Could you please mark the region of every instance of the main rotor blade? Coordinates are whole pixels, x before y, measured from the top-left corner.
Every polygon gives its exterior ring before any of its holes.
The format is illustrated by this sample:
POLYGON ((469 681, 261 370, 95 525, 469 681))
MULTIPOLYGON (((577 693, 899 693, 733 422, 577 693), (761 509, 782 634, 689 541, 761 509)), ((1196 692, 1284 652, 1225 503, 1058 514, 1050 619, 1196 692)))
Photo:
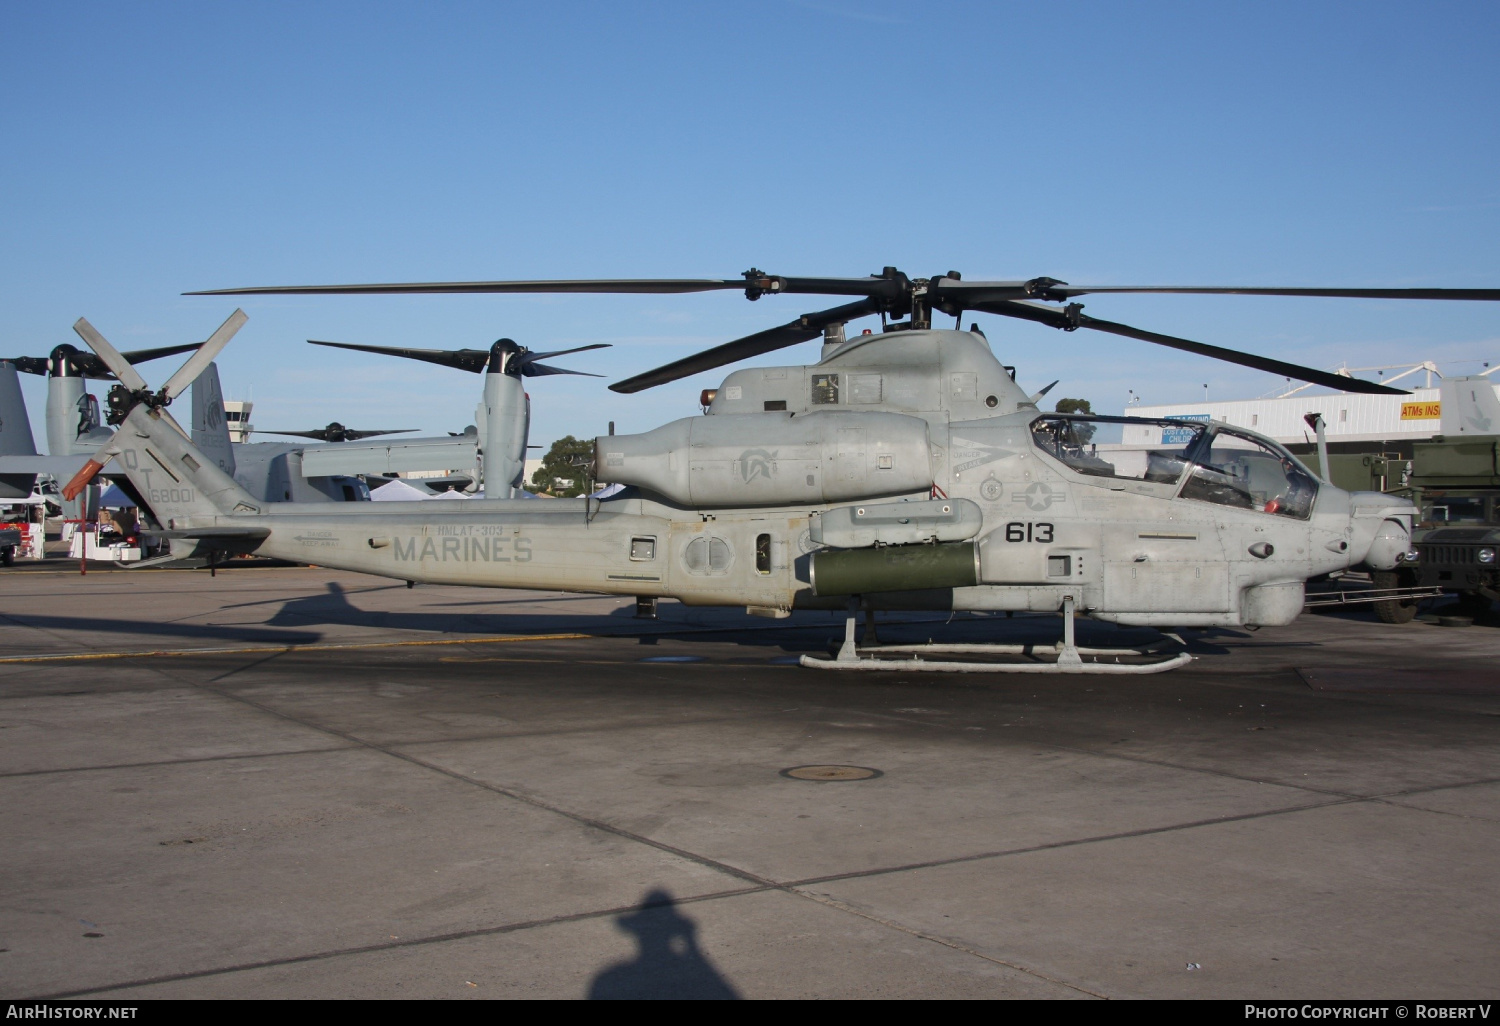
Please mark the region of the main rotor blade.
POLYGON ((623 393, 632 393, 819 337, 826 326, 878 312, 882 308, 879 300, 873 297, 828 310, 805 314, 790 323, 741 338, 684 358, 609 386, 611 390, 623 393))
POLYGON ((593 344, 559 351, 541 352, 533 352, 529 351, 520 355, 519 360, 523 365, 537 361, 575 353, 612 347, 611 344, 593 344))
POLYGON ((197 351, 167 382, 161 389, 161 394, 168 400, 175 398, 194 382, 229 342, 249 317, 240 309, 236 309, 197 351))
POLYGON ((788 277, 753 271, 734 279, 589 279, 403 283, 380 283, 337 285, 251 287, 189 292, 184 295, 476 294, 519 293, 614 294, 677 294, 724 290, 745 290, 754 297, 775 293, 886 297, 893 313, 910 287, 909 278, 892 268, 885 275, 861 277, 788 277))
POLYGON ((476 373, 483 372, 489 359, 489 350, 466 349, 450 350, 421 349, 353 344, 308 340, 310 344, 400 357, 476 373))
POLYGON ((932 281, 927 295, 933 307, 950 312, 957 309, 978 309, 977 304, 1029 299, 1059 302, 1088 294, 1181 294, 1298 297, 1500 301, 1500 289, 1268 287, 1242 286, 1072 286, 1052 278, 1041 277, 1023 281, 963 281, 945 276, 932 281))
POLYGON ((1060 298, 1070 298, 1086 294, 1130 293, 1276 296, 1285 297, 1358 298, 1423 300, 1500 301, 1500 289, 1438 288, 1331 288, 1309 287, 1189 287, 1167 286, 1092 286, 1076 287, 1060 284, 1048 287, 1047 292, 1060 298))
POLYGON ((117 350, 84 318, 80 317, 73 326, 75 331, 105 365, 129 391, 135 392, 148 388, 144 379, 121 353, 117 350))
POLYGON ((255 287, 188 292, 183 295, 312 294, 455 294, 478 293, 591 293, 658 294, 688 293, 726 289, 745 289, 745 280, 703 279, 607 279, 603 280, 554 280, 409 283, 255 287))
POLYGON ((977 306, 976 310, 1030 320, 1057 328, 1082 327, 1129 337, 1300 380, 1326 386, 1339 391, 1372 394, 1411 394, 1402 390, 1352 377, 1348 377, 1286 362, 1149 331, 1110 321, 1095 319, 1077 312, 1075 321, 1065 312, 1029 303, 1008 301, 977 306))

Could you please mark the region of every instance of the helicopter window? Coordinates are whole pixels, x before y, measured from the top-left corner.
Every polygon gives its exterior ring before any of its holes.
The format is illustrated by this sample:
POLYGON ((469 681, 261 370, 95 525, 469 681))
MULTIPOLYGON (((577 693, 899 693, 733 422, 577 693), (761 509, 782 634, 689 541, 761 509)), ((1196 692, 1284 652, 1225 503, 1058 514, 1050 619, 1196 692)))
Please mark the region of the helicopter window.
POLYGON ((1187 448, 1195 467, 1180 493, 1182 497, 1302 519, 1309 517, 1317 488, 1316 480, 1289 454, 1273 448, 1258 440, 1225 429, 1201 437, 1187 448))
POLYGON ((1486 519, 1484 498, 1476 496, 1443 496, 1433 498, 1424 506, 1423 515, 1424 522, 1437 524, 1459 522, 1484 523, 1486 519))
POLYGON ((761 534, 757 536, 755 550, 755 563, 756 571, 761 574, 769 574, 771 570, 771 534, 761 534))
POLYGON ((839 400, 839 383, 837 374, 812 374, 811 379, 811 394, 810 398, 812 404, 837 404, 839 400))
MULTIPOLYGON (((1033 440, 1038 447, 1079 473, 1094 476, 1169 484, 1176 484, 1187 464, 1186 450, 1172 446, 1104 442, 1103 438, 1120 436, 1121 419, 1062 416, 1045 416, 1032 423, 1033 440)), ((1189 446, 1206 428, 1194 425, 1183 429, 1189 446)), ((1172 428, 1183 427, 1174 422, 1172 428)))

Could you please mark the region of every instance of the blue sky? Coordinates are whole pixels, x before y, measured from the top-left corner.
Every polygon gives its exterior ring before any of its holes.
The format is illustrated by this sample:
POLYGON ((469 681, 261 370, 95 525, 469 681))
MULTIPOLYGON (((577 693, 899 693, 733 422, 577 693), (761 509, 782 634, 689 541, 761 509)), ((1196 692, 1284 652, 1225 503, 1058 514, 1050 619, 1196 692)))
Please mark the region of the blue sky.
MULTIPOLYGON (((765 0, 758 4, 478 3, 20 4, 0 4, 0 355, 38 355, 75 338, 68 326, 83 314, 122 349, 203 339, 235 307, 233 299, 181 297, 183 290, 262 284, 592 276, 733 276, 751 266, 782 274, 867 274, 893 263, 914 276, 959 269, 967 279, 1050 276, 1076 283, 1500 286, 1499 5, 1489 4, 898 4, 875 0, 765 0)), ((681 297, 285 297, 244 300, 250 321, 220 361, 227 394, 255 399, 257 427, 308 428, 336 419, 354 426, 458 430, 471 421, 480 381, 460 372, 307 347, 305 339, 476 349, 503 335, 543 350, 603 340, 615 348, 559 362, 608 377, 532 380, 533 440, 647 428, 695 412, 698 389, 718 384, 720 371, 626 398, 604 384, 824 305, 810 297, 771 297, 753 305, 729 293, 681 297)), ((1460 373, 1500 359, 1500 305, 1232 298, 1092 297, 1089 314, 1321 367, 1434 359, 1460 373)), ((1261 395, 1279 379, 1128 340, 979 317, 996 351, 1033 388, 1061 377, 1057 391, 1118 411, 1131 388, 1151 402, 1261 395)), ((813 361, 811 343, 756 362, 813 361)), ((25 384, 36 421, 45 391, 40 378, 25 384)))

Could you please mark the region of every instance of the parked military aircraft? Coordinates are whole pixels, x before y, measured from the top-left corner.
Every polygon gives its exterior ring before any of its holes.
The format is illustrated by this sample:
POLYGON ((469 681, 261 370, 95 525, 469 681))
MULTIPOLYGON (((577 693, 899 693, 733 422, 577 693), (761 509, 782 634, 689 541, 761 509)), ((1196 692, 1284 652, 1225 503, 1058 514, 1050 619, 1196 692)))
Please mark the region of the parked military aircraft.
MULTIPOLYGON (((64 482, 75 474, 90 454, 107 442, 113 432, 101 425, 97 399, 87 392, 86 379, 113 380, 114 376, 96 356, 66 343, 56 346, 47 357, 24 357, 0 358, 0 498, 24 498, 32 494, 38 475, 48 475, 64 482), (47 376, 46 422, 48 455, 38 454, 17 372, 47 376)), ((136 364, 194 350, 199 343, 125 352, 124 359, 136 364)))
POLYGON ((964 283, 956 273, 915 281, 889 268, 866 279, 794 279, 748 272, 744 280, 509 282, 243 290, 305 292, 681 292, 742 287, 751 299, 778 292, 850 294, 862 297, 618 383, 615 390, 632 391, 821 336, 823 355, 816 365, 738 370, 704 395, 705 413, 642 434, 596 438, 593 476, 628 487, 608 500, 391 505, 376 513, 258 502, 200 457, 163 409, 197 356, 160 390, 153 390, 103 344, 93 348, 118 374, 126 428, 68 488, 75 489, 102 460, 118 455, 131 479, 164 506, 172 532, 208 547, 256 552, 414 581, 674 597, 688 604, 736 605, 774 617, 798 608, 850 608, 845 647, 836 661, 803 658, 806 665, 858 668, 1036 670, 1040 665, 860 658, 852 637, 856 608, 1063 611, 1066 637, 1051 671, 1144 672, 1183 664, 1187 657, 1086 663, 1071 634, 1075 610, 1104 621, 1172 627, 1282 625, 1299 615, 1306 579, 1357 566, 1389 570, 1409 551, 1414 506, 1382 493, 1346 492, 1318 479, 1282 446, 1252 432, 1217 424, 1042 413, 994 355, 980 330, 933 330, 930 312, 973 310, 1138 338, 1349 390, 1394 391, 1383 386, 1083 316, 1076 302, 1059 311, 1042 305, 1090 292, 1188 292, 1500 300, 1500 290, 1279 289, 1070 287, 1053 279, 964 283), (845 337, 845 322, 872 313, 908 317, 878 333, 845 337))
MULTIPOLYGON (((522 384, 522 378, 560 375, 601 376, 545 364, 541 360, 610 347, 606 344, 594 344, 548 352, 534 352, 507 338, 498 339, 486 350, 471 349, 443 350, 365 345, 309 340, 314 345, 402 357, 484 375, 483 398, 476 411, 478 426, 475 436, 437 446, 441 452, 459 448, 473 456, 477 444, 486 497, 511 498, 521 492, 530 421, 530 400, 522 384)), ((369 473, 370 455, 358 449, 348 448, 321 454, 322 464, 348 470, 363 464, 369 473)), ((470 462, 453 462, 447 466, 471 466, 470 462)))

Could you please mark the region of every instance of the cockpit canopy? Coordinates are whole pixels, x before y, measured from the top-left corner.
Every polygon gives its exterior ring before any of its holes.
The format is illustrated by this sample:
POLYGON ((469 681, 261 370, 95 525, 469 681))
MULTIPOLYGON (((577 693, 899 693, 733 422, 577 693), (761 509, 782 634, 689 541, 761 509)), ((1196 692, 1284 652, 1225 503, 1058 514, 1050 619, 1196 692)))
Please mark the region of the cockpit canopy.
POLYGON ((1032 437, 1038 448, 1080 474, 1176 486, 1179 497, 1300 519, 1309 518, 1318 486, 1316 479, 1289 452, 1268 440, 1221 425, 1193 421, 1053 414, 1032 421, 1032 437), (1157 441, 1139 441, 1144 436, 1157 441))

